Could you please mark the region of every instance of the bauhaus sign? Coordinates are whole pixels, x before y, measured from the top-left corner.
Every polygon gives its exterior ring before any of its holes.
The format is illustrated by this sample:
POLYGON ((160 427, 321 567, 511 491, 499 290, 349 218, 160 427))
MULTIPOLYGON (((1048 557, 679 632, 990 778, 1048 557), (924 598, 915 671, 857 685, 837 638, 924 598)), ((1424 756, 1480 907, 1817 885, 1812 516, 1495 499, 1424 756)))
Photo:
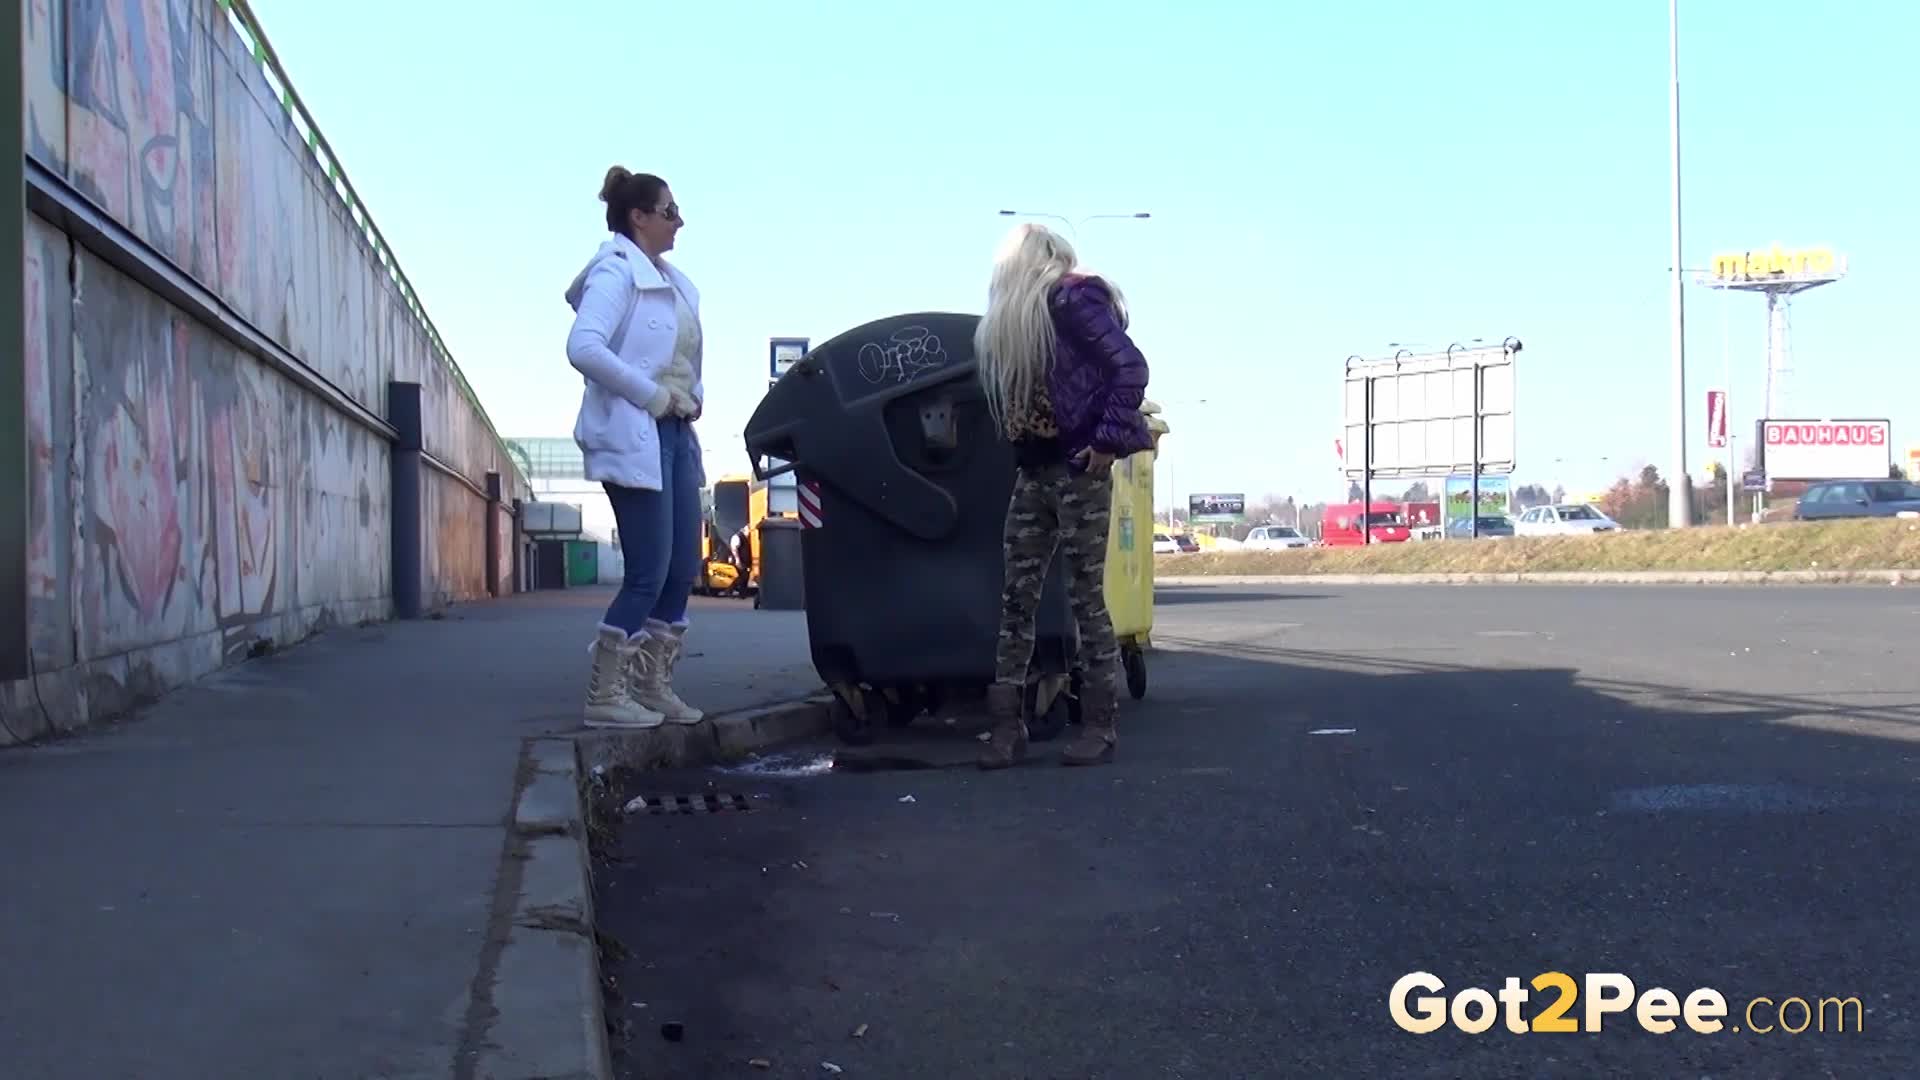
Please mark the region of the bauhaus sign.
POLYGON ((1776 245, 1769 249, 1715 255, 1713 261, 1713 277, 1728 281, 1762 281, 1772 278, 1822 277, 1833 274, 1839 267, 1840 261, 1830 248, 1786 250, 1776 245))
POLYGON ((1840 478, 1883 478, 1889 475, 1892 463, 1891 423, 1885 420, 1768 420, 1762 422, 1765 472, 1770 480, 1814 480, 1840 478))

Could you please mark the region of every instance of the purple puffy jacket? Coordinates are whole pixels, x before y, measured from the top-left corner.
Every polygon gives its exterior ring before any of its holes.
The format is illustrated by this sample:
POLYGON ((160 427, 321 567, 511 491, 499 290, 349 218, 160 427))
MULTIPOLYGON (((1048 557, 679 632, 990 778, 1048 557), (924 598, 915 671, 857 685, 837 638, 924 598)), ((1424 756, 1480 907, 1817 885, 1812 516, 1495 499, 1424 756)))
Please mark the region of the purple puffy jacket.
POLYGON ((1139 411, 1149 379, 1147 360, 1128 335, 1107 286, 1099 277, 1070 273, 1056 285, 1049 302, 1056 335, 1055 361, 1048 380, 1048 391, 1061 448, 1069 458, 1088 447, 1122 458, 1153 446, 1145 415, 1139 411))

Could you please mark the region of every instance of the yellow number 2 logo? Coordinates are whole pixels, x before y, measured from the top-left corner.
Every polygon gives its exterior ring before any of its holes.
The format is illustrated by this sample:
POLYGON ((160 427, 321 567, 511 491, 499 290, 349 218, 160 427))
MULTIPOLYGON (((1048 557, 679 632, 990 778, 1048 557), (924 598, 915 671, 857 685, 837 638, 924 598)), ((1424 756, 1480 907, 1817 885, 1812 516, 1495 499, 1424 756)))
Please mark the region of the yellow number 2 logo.
POLYGON ((1578 1031, 1577 1021, 1567 1018, 1566 1014, 1572 1007, 1578 996, 1577 984, 1569 975, 1555 971, 1540 974, 1533 979, 1531 985, 1535 991, 1543 992, 1550 988, 1560 990, 1560 996, 1555 1002, 1533 1018, 1530 1029, 1535 1032, 1569 1033, 1578 1031))

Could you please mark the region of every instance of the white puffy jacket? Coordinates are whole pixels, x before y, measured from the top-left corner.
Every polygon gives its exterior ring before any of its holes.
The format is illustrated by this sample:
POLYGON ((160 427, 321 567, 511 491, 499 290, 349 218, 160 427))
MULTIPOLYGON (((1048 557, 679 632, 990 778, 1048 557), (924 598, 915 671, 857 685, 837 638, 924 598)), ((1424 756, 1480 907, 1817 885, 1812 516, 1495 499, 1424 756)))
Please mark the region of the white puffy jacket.
MULTIPOLYGON (((658 419, 669 412, 669 394, 654 380, 670 365, 678 331, 673 287, 677 285, 697 318, 700 294, 686 276, 668 263, 665 274, 625 235, 604 242, 568 288, 565 298, 576 313, 565 347, 569 361, 585 378, 585 389, 573 436, 582 451, 587 480, 656 491, 662 487, 658 419), (631 303, 631 313, 618 355, 609 348, 631 303)), ((703 402, 703 379, 692 391, 696 402, 703 402)))

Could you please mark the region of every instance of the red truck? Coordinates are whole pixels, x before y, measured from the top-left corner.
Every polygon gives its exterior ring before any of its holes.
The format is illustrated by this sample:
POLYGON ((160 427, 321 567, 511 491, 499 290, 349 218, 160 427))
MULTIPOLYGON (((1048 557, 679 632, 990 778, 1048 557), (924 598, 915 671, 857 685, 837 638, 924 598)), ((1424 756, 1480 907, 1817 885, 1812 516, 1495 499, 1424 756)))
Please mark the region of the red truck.
MULTIPOLYGON (((1362 546, 1360 502, 1327 505, 1323 520, 1322 542, 1328 546, 1362 546)), ((1411 533, 1400 505, 1392 502, 1375 501, 1371 503, 1365 520, 1373 543, 1395 543, 1408 541, 1411 533)))

